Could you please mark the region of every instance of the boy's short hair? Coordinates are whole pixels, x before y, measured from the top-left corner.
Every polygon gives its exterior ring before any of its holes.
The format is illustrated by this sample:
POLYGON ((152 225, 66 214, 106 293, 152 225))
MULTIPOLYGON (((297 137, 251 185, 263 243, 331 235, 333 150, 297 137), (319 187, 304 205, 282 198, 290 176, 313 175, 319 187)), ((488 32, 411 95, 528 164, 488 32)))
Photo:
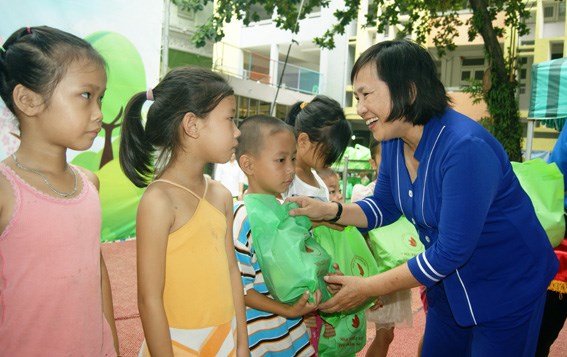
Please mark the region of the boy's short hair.
POLYGON ((324 179, 328 177, 334 177, 332 176, 338 177, 338 174, 334 169, 330 168, 326 168, 316 172, 322 179, 324 179))
POLYGON ((243 154, 249 154, 256 156, 263 147, 265 137, 278 133, 282 131, 287 131, 294 135, 293 127, 292 127, 276 117, 264 115, 255 115, 244 120, 239 127, 241 134, 238 139, 238 145, 236 149, 236 158, 238 162, 243 154))

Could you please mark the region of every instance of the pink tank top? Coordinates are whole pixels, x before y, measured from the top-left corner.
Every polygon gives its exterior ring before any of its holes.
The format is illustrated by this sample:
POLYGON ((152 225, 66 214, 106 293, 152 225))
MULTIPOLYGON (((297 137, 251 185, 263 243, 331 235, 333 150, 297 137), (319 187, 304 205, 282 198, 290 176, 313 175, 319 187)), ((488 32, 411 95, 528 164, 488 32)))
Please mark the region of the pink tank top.
POLYGON ((15 200, 14 212, 6 228, 0 236, 0 356, 115 356, 110 327, 103 316, 101 290, 100 255, 100 240, 101 212, 99 198, 95 188, 79 169, 74 169, 80 175, 83 185, 82 191, 72 199, 55 198, 38 191, 25 182, 9 167, 0 162, 0 173, 10 182, 15 200))

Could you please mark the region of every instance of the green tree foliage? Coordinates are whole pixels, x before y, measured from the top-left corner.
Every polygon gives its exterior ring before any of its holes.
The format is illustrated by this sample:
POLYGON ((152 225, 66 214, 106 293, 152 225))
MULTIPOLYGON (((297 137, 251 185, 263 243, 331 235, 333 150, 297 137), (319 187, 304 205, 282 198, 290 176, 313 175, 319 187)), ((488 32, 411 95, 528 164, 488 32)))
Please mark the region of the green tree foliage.
MULTIPOLYGON (((516 97, 517 82, 515 78, 516 64, 516 55, 511 53, 505 54, 500 42, 505 36, 524 35, 529 31, 523 20, 531 16, 523 0, 400 0, 393 1, 379 0, 369 0, 365 27, 377 27, 377 32, 383 32, 386 26, 395 25, 402 30, 397 35, 404 37, 410 34, 415 34, 417 42, 424 43, 427 38, 431 38, 440 56, 456 48, 454 41, 458 35, 459 27, 464 25, 468 27, 469 41, 480 35, 484 42, 485 53, 489 63, 489 73, 479 95, 487 104, 490 117, 485 119, 493 134, 503 145, 512 161, 521 161, 521 146, 522 134, 516 97), (473 16, 464 24, 461 19, 460 10, 471 9, 473 16), (499 27, 494 24, 498 13, 503 14, 505 27, 499 27), (516 33, 505 33, 511 31, 516 33)), ((255 5, 261 5, 267 13, 276 13, 274 20, 276 26, 295 32, 299 30, 296 24, 301 0, 278 1, 272 0, 217 0, 215 12, 193 37, 193 43, 201 47, 208 41, 220 41, 224 36, 222 25, 234 19, 241 20, 246 25, 259 19, 259 15, 253 9, 255 5)), ((314 42, 325 48, 333 48, 335 44, 333 39, 336 34, 343 34, 351 22, 357 19, 361 4, 360 0, 344 0, 344 7, 333 12, 336 20, 320 38, 315 38, 314 42)), ((304 0, 300 20, 317 7, 328 7, 330 0, 304 0)), ((186 9, 200 11, 210 0, 173 0, 173 2, 186 9)))

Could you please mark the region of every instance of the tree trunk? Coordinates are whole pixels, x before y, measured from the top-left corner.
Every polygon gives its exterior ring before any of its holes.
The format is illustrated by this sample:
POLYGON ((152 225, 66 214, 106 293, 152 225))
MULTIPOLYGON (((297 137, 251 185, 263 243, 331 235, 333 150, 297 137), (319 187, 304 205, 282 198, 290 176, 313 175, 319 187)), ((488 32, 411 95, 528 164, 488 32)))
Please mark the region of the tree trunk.
POLYGON ((477 30, 484 40, 485 50, 490 60, 491 80, 491 86, 485 94, 484 98, 491 116, 493 127, 493 134, 500 142, 508 154, 510 160, 515 161, 522 161, 521 148, 522 132, 519 117, 519 113, 518 104, 516 100, 516 90, 517 84, 509 78, 503 51, 499 43, 491 20, 487 10, 488 5, 486 0, 470 0, 470 4, 473 12, 481 21, 476 22, 477 30))

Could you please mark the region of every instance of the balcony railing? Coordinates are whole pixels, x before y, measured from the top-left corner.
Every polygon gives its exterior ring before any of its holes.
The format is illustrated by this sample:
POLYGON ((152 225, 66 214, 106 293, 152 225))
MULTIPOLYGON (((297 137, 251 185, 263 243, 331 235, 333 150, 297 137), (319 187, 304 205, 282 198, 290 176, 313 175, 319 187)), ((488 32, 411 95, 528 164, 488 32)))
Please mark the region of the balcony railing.
MULTIPOLYGON (((220 53, 213 64, 213 70, 235 77, 254 81, 273 86, 277 86, 284 68, 284 62, 272 60, 268 57, 262 54, 244 49, 240 49, 231 45, 224 43, 219 43, 217 49, 220 53), (242 61, 234 61, 234 55, 242 55, 242 61), (278 75, 271 75, 276 72, 278 75), (242 63, 242 65, 237 65, 237 63, 242 63)), ((288 62, 285 67, 285 71, 282 80, 281 88, 292 90, 308 94, 318 94, 321 77, 321 73, 311 69, 293 64, 288 62)))

